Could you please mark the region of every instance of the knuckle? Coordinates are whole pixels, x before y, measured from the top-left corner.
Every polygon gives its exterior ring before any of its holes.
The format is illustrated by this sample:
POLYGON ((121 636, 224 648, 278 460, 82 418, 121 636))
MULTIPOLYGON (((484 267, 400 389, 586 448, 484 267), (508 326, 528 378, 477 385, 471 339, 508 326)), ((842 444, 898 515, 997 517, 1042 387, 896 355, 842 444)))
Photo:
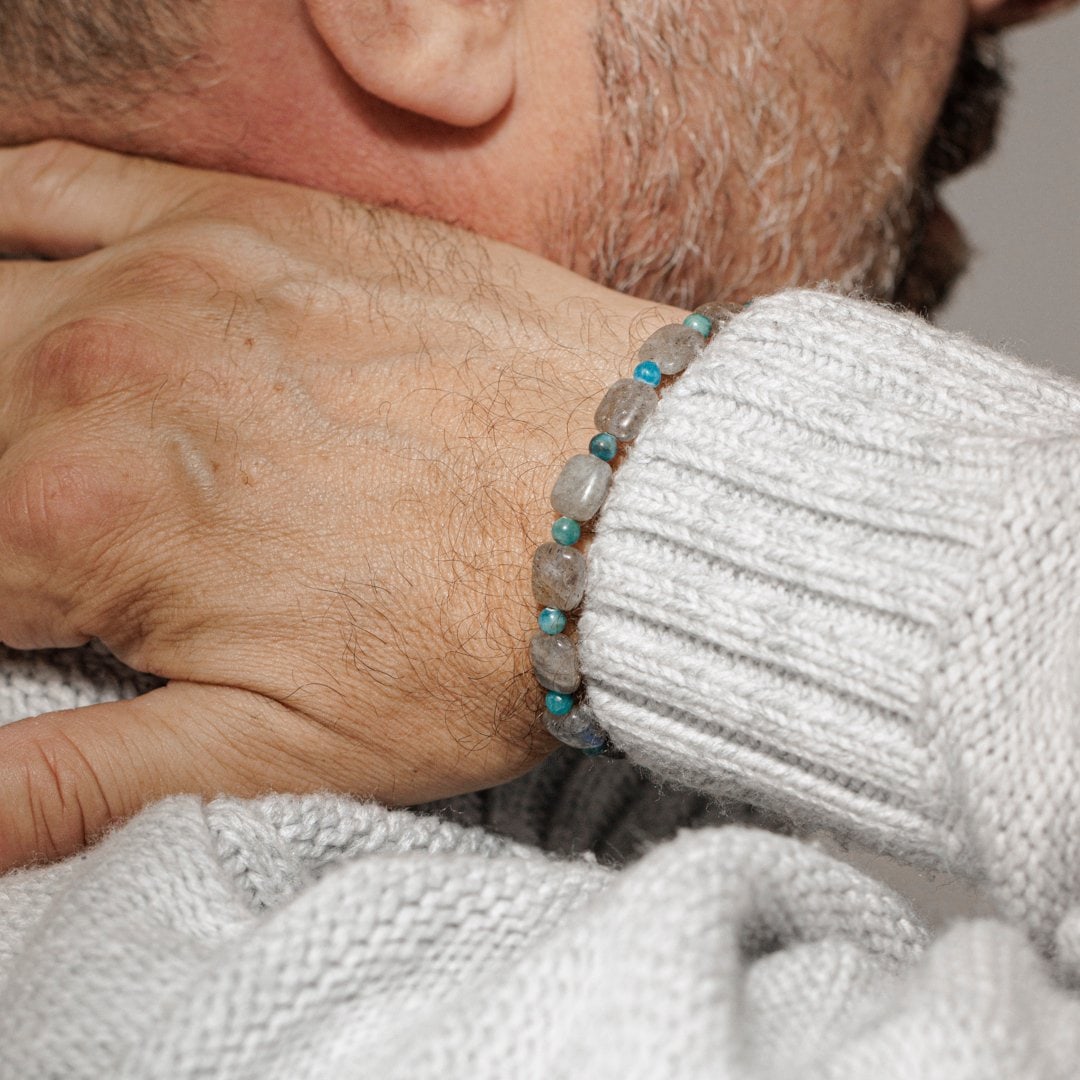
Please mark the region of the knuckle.
POLYGON ((118 480, 100 462, 68 451, 64 454, 33 457, 15 464, 0 488, 0 528, 8 547, 22 553, 47 557, 77 551, 106 534, 122 513, 126 500, 118 480))
POLYGON ((39 743, 35 748, 36 754, 27 763, 27 785, 30 796, 28 808, 36 852, 48 858, 59 858, 85 845, 88 839, 86 820, 79 795, 79 786, 55 748, 39 743))
POLYGON ((48 332, 28 351, 24 363, 31 410, 44 407, 79 407, 122 390, 161 381, 160 345, 151 339, 149 330, 122 320, 93 316, 72 321, 48 332))
POLYGON ((47 724, 44 730, 31 721, 13 726, 5 736, 2 766, 3 781, 10 794, 0 812, 0 869, 61 858, 84 847, 109 820, 109 806, 105 791, 90 763, 66 734, 47 724))
POLYGON ((17 861, 58 859, 84 847, 108 817, 108 806, 99 778, 72 741, 61 733, 50 731, 45 734, 34 733, 16 739, 8 749, 8 759, 19 763, 23 798, 17 824, 6 829, 17 836, 17 861))

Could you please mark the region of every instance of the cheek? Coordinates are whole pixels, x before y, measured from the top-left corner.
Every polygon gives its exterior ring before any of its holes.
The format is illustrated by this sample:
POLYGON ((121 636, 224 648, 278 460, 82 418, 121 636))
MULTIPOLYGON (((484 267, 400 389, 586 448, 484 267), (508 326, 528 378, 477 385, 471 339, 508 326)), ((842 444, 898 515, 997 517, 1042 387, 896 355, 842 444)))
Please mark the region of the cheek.
MULTIPOLYGON (((593 41, 597 0, 539 0, 518 6, 518 45, 515 96, 501 117, 483 128, 455 134, 443 130, 432 147, 413 147, 419 168, 416 185, 425 201, 411 207, 431 216, 465 225, 483 235, 519 246, 557 261, 564 247, 563 237, 554 235, 551 208, 570 205, 579 187, 581 172, 596 160, 601 134, 597 64, 593 41)), ((392 202, 402 201, 400 186, 390 193, 392 202)))
POLYGON ((931 134, 954 71, 967 23, 965 0, 865 0, 857 4, 843 5, 839 14, 832 0, 816 0, 806 7, 827 7, 831 13, 821 15, 817 26, 826 28, 816 43, 807 35, 807 47, 819 61, 808 69, 819 96, 847 119, 849 140, 855 139, 855 147, 908 171, 916 165, 931 134))

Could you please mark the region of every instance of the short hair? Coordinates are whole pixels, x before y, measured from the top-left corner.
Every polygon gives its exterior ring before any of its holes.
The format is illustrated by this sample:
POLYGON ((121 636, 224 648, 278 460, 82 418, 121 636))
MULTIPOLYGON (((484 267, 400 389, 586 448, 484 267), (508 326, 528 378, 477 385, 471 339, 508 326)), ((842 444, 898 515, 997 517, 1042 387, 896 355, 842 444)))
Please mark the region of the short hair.
POLYGON ((209 20, 210 0, 0 0, 0 93, 7 102, 49 100, 60 108, 129 107, 136 100, 171 83, 178 70, 196 60, 209 20))

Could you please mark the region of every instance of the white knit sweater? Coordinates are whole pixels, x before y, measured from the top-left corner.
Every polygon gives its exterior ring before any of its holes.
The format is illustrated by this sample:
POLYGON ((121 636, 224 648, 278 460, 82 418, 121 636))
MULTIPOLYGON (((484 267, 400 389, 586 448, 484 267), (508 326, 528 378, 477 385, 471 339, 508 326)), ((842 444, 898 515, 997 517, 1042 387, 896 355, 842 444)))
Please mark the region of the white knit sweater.
MULTIPOLYGON (((564 751, 515 784, 410 812, 329 796, 163 801, 73 860, 0 877, 0 1078, 429 1078, 678 1077, 1075 1078, 1080 1064, 1080 385, 995 354, 901 314, 820 293, 792 292, 759 302, 733 322, 671 389, 617 476, 592 549, 580 648, 593 706, 628 761, 588 761, 564 751), (976 883, 997 918, 961 920, 932 934, 901 896, 802 838, 814 828, 976 883)), ((139 690, 139 680, 97 652, 3 657, 0 720, 139 690)))

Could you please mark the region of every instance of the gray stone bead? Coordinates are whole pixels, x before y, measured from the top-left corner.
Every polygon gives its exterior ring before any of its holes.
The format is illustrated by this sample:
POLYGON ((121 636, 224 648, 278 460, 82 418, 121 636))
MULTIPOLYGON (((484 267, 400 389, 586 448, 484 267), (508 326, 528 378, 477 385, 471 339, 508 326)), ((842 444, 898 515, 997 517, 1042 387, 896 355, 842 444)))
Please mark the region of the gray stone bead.
POLYGON ((570 458, 564 467, 552 490, 551 505, 556 513, 580 522, 588 521, 598 512, 609 490, 612 478, 612 470, 608 463, 590 454, 579 454, 570 458))
POLYGON ((698 331, 682 325, 673 324, 661 327, 648 338, 639 349, 636 357, 639 362, 652 361, 658 365, 662 374, 670 375, 682 372, 702 351, 706 341, 698 331))
POLYGON ((744 305, 736 302, 729 302, 717 301, 704 304, 695 309, 695 313, 704 315, 712 322, 714 335, 743 310, 744 305))
POLYGON ((572 694, 579 687, 581 679, 575 642, 565 634, 548 635, 541 632, 534 635, 530 643, 530 657, 537 680, 544 689, 563 694, 572 694))
POLYGON ((569 713, 562 716, 557 716, 549 711, 544 710, 544 721, 549 732, 563 743, 578 749, 592 749, 604 743, 605 739, 595 720, 595 716, 587 706, 579 702, 575 704, 569 713))
POLYGON ((644 383, 631 378, 617 380, 608 390, 595 413, 595 423, 599 431, 608 432, 621 441, 626 441, 636 437, 657 407, 658 396, 655 390, 644 383))
POLYGON ((565 612, 573 610, 580 604, 584 594, 586 575, 586 560, 580 551, 551 541, 539 546, 534 556, 532 568, 532 588, 535 601, 543 607, 557 608, 565 612))

